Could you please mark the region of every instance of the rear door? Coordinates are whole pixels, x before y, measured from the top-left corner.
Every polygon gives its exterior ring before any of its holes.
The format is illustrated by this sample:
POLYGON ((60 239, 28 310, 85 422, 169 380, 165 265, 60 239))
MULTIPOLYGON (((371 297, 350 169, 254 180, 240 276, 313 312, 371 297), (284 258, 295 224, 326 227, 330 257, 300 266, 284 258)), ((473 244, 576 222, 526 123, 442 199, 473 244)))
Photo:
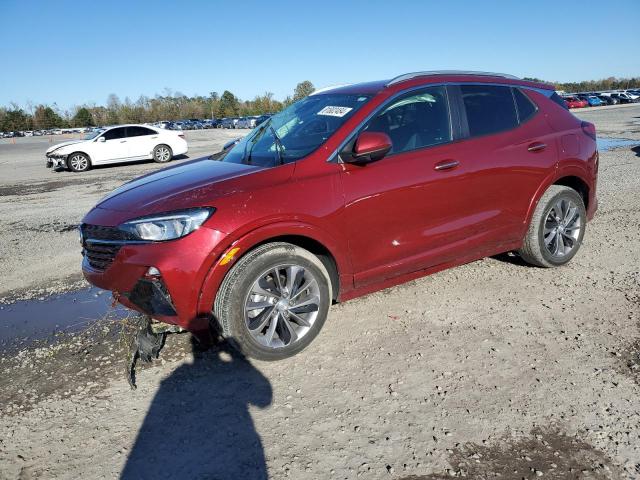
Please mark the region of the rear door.
POLYGON ((140 126, 128 126, 126 131, 128 147, 128 156, 132 159, 150 158, 151 153, 156 144, 159 135, 155 130, 140 126))
POLYGON ((557 162, 557 148, 555 136, 544 116, 526 94, 527 90, 508 86, 473 84, 461 84, 457 90, 468 138, 458 145, 457 156, 468 169, 472 181, 466 194, 467 201, 475 206, 477 217, 483 221, 475 224, 473 233, 480 236, 485 244, 498 250, 502 247, 511 248, 513 243, 521 240, 526 227, 524 223, 530 203, 541 183, 553 170, 557 162))

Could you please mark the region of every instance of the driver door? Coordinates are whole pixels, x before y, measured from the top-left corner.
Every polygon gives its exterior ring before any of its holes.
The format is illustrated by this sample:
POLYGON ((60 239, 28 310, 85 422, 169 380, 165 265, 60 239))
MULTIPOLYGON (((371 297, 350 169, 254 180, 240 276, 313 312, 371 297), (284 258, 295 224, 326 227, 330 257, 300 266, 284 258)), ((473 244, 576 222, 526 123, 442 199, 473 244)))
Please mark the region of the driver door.
POLYGON ((101 143, 98 137, 93 160, 100 162, 117 162, 126 159, 129 155, 129 149, 126 136, 126 131, 125 127, 117 127, 106 131, 100 136, 106 139, 101 143))
POLYGON ((349 247, 355 273, 355 287, 363 286, 451 260, 460 250, 460 245, 469 234, 469 223, 464 218, 473 215, 463 193, 470 185, 466 167, 457 163, 455 155, 457 145, 452 143, 453 137, 446 86, 434 86, 409 93, 384 106, 362 130, 387 133, 392 142, 392 149, 383 159, 364 165, 344 163, 341 176, 345 199, 343 227, 349 239, 349 247))

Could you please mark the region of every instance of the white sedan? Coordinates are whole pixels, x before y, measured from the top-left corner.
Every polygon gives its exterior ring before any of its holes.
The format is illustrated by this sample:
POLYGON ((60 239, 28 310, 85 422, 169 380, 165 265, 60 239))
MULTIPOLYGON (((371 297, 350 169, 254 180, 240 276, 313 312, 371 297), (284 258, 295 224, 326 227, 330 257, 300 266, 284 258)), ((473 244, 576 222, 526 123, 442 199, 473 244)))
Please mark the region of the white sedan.
POLYGON ((145 160, 152 159, 160 163, 168 162, 176 155, 187 154, 188 146, 183 133, 161 129, 145 125, 119 125, 90 133, 82 139, 60 143, 49 148, 46 152, 46 166, 67 168, 76 172, 85 171, 96 165, 145 160))

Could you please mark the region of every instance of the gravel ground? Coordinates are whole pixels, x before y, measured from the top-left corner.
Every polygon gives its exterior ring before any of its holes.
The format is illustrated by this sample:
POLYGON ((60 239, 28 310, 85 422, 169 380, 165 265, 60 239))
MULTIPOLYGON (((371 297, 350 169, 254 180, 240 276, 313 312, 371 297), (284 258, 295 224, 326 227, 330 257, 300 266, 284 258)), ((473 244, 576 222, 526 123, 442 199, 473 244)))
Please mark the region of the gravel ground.
MULTIPOLYGON (((508 254, 478 261, 335 306, 319 338, 295 358, 273 364, 238 358, 223 342, 204 353, 192 348, 188 334, 170 336, 160 359, 138 372, 138 390, 131 391, 122 375, 124 350, 106 321, 96 326, 97 332, 0 359, 0 479, 55 478, 129 478, 276 479, 359 478, 421 480, 461 476, 472 478, 638 478, 640 474, 640 219, 640 149, 624 148, 601 153, 599 190, 600 209, 594 221, 589 224, 582 249, 572 263, 561 269, 532 269, 508 254)), ((44 212, 57 212, 55 225, 71 225, 103 193, 77 175, 41 173, 54 180, 32 182, 44 192, 0 200, 1 217, 42 229, 44 212), (51 206, 53 192, 72 203, 66 216, 51 206), (76 183, 48 191, 43 186, 70 177, 76 183)), ((583 110, 577 115, 596 124, 599 134, 640 140, 640 105, 583 110)), ((7 233, 1 233, 2 262, 3 292, 35 287, 25 279, 44 274, 49 256, 34 270, 11 277, 12 270, 30 263, 17 246, 7 246, 7 233)), ((49 253, 56 238, 72 253, 57 264, 54 279, 64 282, 79 268, 74 233, 54 233, 55 228, 30 236, 30 248, 49 253)), ((155 165, 109 168, 103 191, 114 187, 125 170, 133 176, 155 165)), ((92 173, 95 183, 107 175, 101 170, 92 173)), ((8 185, 3 171, 0 188, 8 185)), ((7 155, 0 148, 0 165, 7 155)))

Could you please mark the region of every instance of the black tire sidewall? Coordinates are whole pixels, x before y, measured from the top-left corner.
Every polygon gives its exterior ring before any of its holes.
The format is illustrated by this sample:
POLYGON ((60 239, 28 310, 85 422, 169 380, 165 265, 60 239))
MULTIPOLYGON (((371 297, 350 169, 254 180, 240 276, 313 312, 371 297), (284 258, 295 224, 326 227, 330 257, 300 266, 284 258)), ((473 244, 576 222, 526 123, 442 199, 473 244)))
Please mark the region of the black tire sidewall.
POLYGON ((312 262, 303 256, 297 255, 294 250, 284 254, 280 248, 261 255, 243 267, 241 272, 231 286, 231 293, 228 298, 229 306, 225 309, 227 313, 227 322, 224 335, 229 341, 245 355, 262 360, 278 360, 289 357, 298 353, 309 345, 318 335, 326 320, 331 301, 328 275, 312 262), (288 264, 289 263, 299 265, 311 271, 318 283, 321 297, 318 314, 313 325, 303 338, 289 346, 275 349, 264 347, 253 338, 246 325, 244 315, 244 306, 249 290, 259 275, 278 265, 288 264))
POLYGON ((570 189, 566 189, 553 196, 547 203, 544 208, 538 227, 538 239, 540 252, 545 261, 554 266, 560 266, 566 264, 576 255, 580 248, 583 240, 586 228, 587 222, 586 212, 582 198, 578 193, 570 189), (573 248, 569 254, 559 258, 552 255, 547 249, 544 240, 544 228, 548 214, 556 203, 560 198, 566 198, 571 200, 577 206, 580 215, 581 225, 580 233, 578 238, 576 247, 573 248))

